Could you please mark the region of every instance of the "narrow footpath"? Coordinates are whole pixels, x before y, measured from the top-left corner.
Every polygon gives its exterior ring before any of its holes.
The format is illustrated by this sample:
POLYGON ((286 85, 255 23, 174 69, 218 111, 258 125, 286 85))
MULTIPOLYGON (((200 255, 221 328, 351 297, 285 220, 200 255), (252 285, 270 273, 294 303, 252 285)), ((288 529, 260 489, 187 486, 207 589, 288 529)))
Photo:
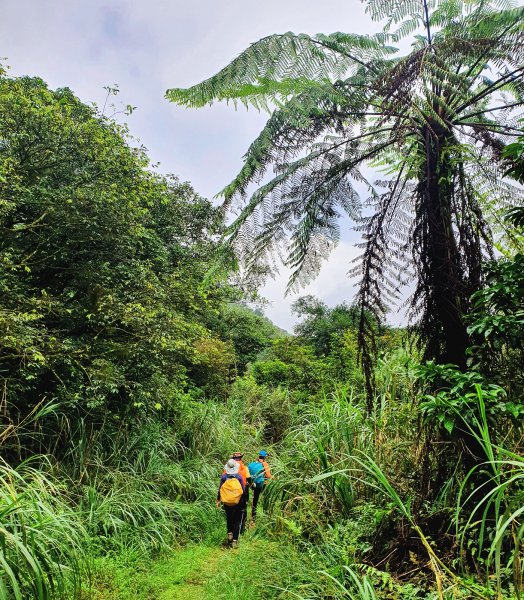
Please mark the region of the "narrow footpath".
POLYGON ((128 600, 132 599, 149 600, 244 600, 254 600, 267 598, 267 582, 264 577, 264 566, 265 558, 276 550, 275 543, 246 536, 241 542, 241 549, 231 550, 202 544, 189 546, 179 549, 131 572, 123 573, 122 581, 114 580, 106 583, 96 582, 93 598, 97 600, 128 600))

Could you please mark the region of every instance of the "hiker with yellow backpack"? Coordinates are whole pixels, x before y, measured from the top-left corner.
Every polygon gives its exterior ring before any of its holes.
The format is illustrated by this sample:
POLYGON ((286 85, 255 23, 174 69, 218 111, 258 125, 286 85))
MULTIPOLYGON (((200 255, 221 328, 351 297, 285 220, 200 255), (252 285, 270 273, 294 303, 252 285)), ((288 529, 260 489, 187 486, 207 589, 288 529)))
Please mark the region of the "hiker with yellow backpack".
POLYGON ((240 534, 244 533, 245 528, 247 521, 247 509, 249 502, 249 491, 252 484, 250 473, 248 467, 243 462, 243 453, 239 451, 232 453, 231 458, 237 462, 239 466, 239 471, 238 473, 242 479, 244 484, 244 493, 242 499, 242 516, 240 534))
POLYGON ((224 467, 224 472, 222 475, 217 496, 217 509, 222 504, 226 513, 227 533, 227 538, 228 544, 234 548, 238 548, 238 542, 242 527, 242 523, 245 509, 244 496, 246 485, 245 481, 239 473, 240 467, 239 463, 231 457, 224 467))

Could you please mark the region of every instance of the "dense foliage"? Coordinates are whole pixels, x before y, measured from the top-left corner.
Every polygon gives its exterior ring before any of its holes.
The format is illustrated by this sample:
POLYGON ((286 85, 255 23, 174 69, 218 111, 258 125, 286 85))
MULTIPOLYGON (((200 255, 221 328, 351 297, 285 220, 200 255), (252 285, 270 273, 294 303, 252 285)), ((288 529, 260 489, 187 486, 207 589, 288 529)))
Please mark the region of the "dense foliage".
POLYGON ((269 345, 270 341, 286 334, 272 323, 259 311, 253 310, 244 305, 228 303, 222 306, 219 311, 212 315, 210 326, 213 330, 219 333, 222 339, 230 341, 235 351, 237 374, 243 374, 249 362, 253 362, 262 351, 269 345))
MULTIPOLYGON (((15 426, 41 403, 56 403, 69 421, 87 415, 100 422, 130 413, 143 413, 170 408, 182 392, 195 385, 212 394, 228 383, 228 373, 235 361, 233 350, 208 328, 227 292, 222 281, 206 278, 219 224, 216 212, 209 203, 196 195, 189 185, 148 172, 148 160, 143 149, 130 147, 125 130, 80 102, 67 88, 53 92, 39 79, 4 79, 0 80, 0 177, 1 193, 0 286, 2 293, 0 317, 0 373, 6 419, 15 426)), ((263 332, 259 330, 257 343, 242 360, 249 360, 264 344, 263 332)))

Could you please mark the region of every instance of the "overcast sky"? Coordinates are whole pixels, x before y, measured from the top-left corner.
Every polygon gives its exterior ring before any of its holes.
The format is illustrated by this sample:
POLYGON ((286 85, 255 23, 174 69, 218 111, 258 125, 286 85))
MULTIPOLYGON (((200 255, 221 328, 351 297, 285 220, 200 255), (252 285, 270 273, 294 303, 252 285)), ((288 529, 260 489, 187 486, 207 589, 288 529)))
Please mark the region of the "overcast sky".
MULTIPOLYGON (((146 146, 153 162, 160 162, 160 171, 178 175, 182 180, 190 182, 201 195, 211 198, 236 175, 247 147, 259 131, 267 116, 221 104, 198 110, 186 110, 163 100, 166 88, 190 86, 213 74, 251 43, 268 34, 289 31, 311 33, 342 31, 368 33, 378 29, 364 12, 365 5, 359 0, 271 0, 226 0, 222 2, 203 0, 2 0, 2 17, 0 21, 0 56, 5 57, 13 75, 39 75, 53 88, 68 86, 84 101, 103 105, 105 96, 104 86, 118 84, 120 92, 115 102, 137 106, 136 111, 127 119, 132 134, 146 146)), ((302 292, 317 295, 330 305, 351 300, 354 294, 354 282, 346 277, 352 259, 360 253, 354 246, 356 235, 348 225, 339 245, 317 279, 302 292)), ((265 312, 280 326, 291 332, 293 321, 289 306, 296 297, 283 298, 287 274, 283 272, 261 292, 271 301, 265 312)), ((399 322, 399 315, 391 315, 390 321, 399 322)))

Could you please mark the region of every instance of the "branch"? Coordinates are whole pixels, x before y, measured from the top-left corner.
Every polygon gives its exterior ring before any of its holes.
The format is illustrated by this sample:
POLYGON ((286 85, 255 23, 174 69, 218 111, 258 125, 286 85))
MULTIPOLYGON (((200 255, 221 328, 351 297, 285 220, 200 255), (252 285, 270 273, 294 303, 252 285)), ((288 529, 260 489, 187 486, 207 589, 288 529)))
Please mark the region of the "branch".
POLYGON ((485 113, 494 112, 494 111, 508 109, 524 105, 524 101, 514 103, 507 105, 505 105, 479 111, 465 115, 453 123, 460 123, 464 121, 464 119, 485 114, 485 113))
POLYGON ((479 101, 486 96, 490 94, 508 83, 506 80, 511 77, 513 77, 520 72, 524 72, 524 66, 523 66, 507 74, 503 77, 494 82, 477 94, 464 103, 455 110, 456 114, 457 114, 466 108, 479 101))

